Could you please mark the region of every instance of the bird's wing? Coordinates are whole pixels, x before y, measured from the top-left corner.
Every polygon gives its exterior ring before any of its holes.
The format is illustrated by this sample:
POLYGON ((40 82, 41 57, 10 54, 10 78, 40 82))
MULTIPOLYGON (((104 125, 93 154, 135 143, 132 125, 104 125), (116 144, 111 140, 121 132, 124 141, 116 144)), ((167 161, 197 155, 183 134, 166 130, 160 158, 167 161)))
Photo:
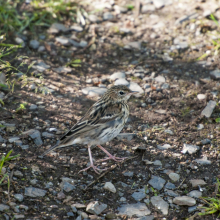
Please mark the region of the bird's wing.
POLYGON ((68 137, 77 135, 77 136, 81 134, 82 133, 87 132, 90 130, 95 129, 93 128, 97 126, 105 123, 109 123, 109 124, 115 120, 116 118, 121 117, 122 113, 122 104, 108 104, 104 106, 102 105, 98 106, 100 107, 94 106, 92 106, 85 115, 85 116, 80 119, 78 123, 73 126, 66 134, 61 137, 61 141, 67 138, 68 137))

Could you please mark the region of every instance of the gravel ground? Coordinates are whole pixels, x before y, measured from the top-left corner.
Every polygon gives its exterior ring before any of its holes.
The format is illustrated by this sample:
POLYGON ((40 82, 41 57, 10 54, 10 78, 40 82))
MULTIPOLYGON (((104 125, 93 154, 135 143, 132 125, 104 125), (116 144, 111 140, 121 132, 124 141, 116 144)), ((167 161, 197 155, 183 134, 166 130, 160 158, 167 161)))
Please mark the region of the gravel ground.
MULTIPOLYGON (((25 73, 28 65, 35 61, 31 70, 32 74, 30 83, 22 89, 16 87, 13 94, 0 90, 0 98, 4 100, 5 105, 0 107, 0 153, 4 154, 13 148, 13 155, 20 154, 19 158, 7 164, 2 172, 10 174, 10 190, 8 195, 7 183, 0 185, 0 219, 114 219, 141 220, 164 219, 171 220, 188 218, 193 219, 217 219, 217 215, 197 216, 205 202, 199 197, 208 196, 215 196, 216 178, 220 177, 219 164, 220 160, 219 143, 220 128, 219 124, 220 112, 219 106, 220 70, 218 51, 212 41, 220 38, 218 25, 208 17, 212 13, 218 21, 220 17, 220 4, 215 0, 198 1, 182 0, 139 0, 132 11, 129 6, 134 1, 116 0, 95 0, 84 7, 86 12, 77 23, 56 23, 45 29, 39 29, 37 33, 26 31, 21 34, 15 34, 6 40, 10 43, 22 42, 23 48, 19 49, 18 54, 28 56, 25 60, 27 64, 22 67, 25 73), (56 143, 60 136, 79 120, 93 103, 113 84, 123 84, 140 93, 129 100, 130 114, 128 122, 120 135, 104 147, 113 154, 122 157, 129 157, 122 164, 116 164, 110 161, 97 164, 101 168, 110 168, 99 176, 92 170, 78 174, 79 170, 88 166, 89 157, 86 146, 72 146, 57 150, 47 155, 43 158, 39 157, 48 147, 56 143), (23 102, 27 103, 25 109, 16 111, 23 102), (72 61, 79 59, 81 63, 77 66, 72 61), (36 87, 40 90, 35 94, 36 87), (73 66, 66 66, 67 62, 73 66)), ((106 156, 97 148, 92 149, 95 161, 106 156)), ((2 74, 0 83, 6 83, 2 74)), ((21 73, 16 77, 22 77, 21 73)), ((21 61, 17 60, 14 65, 21 61)))

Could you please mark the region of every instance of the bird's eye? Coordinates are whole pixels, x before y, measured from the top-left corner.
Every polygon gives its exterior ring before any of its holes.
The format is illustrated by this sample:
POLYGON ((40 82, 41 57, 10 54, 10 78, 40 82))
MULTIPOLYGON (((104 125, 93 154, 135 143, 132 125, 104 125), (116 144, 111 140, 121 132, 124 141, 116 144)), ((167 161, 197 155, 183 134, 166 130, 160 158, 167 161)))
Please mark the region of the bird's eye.
POLYGON ((125 93, 122 91, 119 92, 120 95, 124 95, 125 93))

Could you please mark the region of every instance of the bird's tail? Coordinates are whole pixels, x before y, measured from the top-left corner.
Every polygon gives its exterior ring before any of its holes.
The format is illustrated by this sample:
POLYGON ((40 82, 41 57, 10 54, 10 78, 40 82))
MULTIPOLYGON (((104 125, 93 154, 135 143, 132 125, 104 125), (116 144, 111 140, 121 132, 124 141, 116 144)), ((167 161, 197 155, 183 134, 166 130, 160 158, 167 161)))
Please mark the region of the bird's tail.
POLYGON ((53 146, 48 149, 41 155, 42 157, 49 153, 51 151, 57 149, 55 148, 59 148, 63 146, 59 144, 61 143, 59 141, 57 144, 53 146))

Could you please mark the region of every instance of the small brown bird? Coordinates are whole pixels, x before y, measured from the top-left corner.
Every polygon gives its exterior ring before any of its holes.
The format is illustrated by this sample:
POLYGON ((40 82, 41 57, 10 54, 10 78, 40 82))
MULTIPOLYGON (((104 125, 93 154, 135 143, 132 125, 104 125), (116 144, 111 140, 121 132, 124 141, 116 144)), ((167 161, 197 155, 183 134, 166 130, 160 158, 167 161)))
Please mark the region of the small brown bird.
POLYGON ((94 105, 92 105, 85 115, 64 135, 60 139, 59 143, 45 151, 42 156, 57 148, 65 147, 71 145, 75 144, 79 144, 88 145, 88 149, 90 161, 90 166, 80 171, 85 171, 92 167, 95 172, 99 174, 98 170, 104 170, 98 168, 94 166, 90 147, 93 145, 96 145, 109 156, 107 158, 100 161, 103 161, 111 159, 117 162, 122 160, 125 158, 119 158, 112 155, 105 149, 101 145, 112 140, 114 138, 120 133, 124 126, 128 118, 129 114, 129 108, 127 102, 131 95, 138 92, 133 92, 127 87, 123 85, 116 85, 118 86, 113 86, 109 89, 106 92, 94 105))

